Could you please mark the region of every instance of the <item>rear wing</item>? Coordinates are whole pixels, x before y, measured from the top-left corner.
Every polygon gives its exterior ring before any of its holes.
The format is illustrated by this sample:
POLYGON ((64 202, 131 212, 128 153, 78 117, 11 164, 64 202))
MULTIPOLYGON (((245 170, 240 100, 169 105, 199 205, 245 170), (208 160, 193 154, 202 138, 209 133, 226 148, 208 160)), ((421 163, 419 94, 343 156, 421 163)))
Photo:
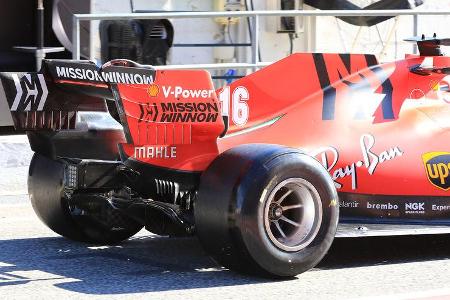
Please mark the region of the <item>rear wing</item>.
POLYGON ((129 84, 138 83, 150 84, 153 80, 153 70, 148 68, 115 66, 110 66, 106 69, 102 70, 92 62, 86 61, 54 60, 44 60, 42 70, 37 73, 0 73, 0 88, 4 93, 13 121, 16 130, 49 130, 54 131, 68 129, 75 129, 77 113, 83 111, 99 111, 104 112, 108 111, 106 99, 114 100, 109 85, 115 83, 125 83, 129 84))

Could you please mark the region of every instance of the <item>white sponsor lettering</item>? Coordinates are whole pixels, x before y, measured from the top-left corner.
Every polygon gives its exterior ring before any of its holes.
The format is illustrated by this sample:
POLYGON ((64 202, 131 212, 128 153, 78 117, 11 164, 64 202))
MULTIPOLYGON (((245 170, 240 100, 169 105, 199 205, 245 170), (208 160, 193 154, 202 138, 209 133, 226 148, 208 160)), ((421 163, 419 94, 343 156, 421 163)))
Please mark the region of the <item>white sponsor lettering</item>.
POLYGON ((147 158, 156 159, 173 159, 177 157, 177 151, 176 146, 142 146, 138 147, 134 147, 134 158, 141 159, 149 159, 147 158))
POLYGON ((408 214, 424 214, 425 212, 425 202, 417 203, 411 202, 413 203, 405 203, 405 213, 408 214))
POLYGON ((57 79, 68 79, 85 80, 103 82, 111 83, 130 84, 150 84, 154 81, 152 75, 144 75, 135 73, 119 72, 110 72, 106 71, 99 73, 95 70, 81 68, 65 67, 56 66, 56 73, 59 78, 57 79))
POLYGON ((357 208, 359 207, 359 203, 356 201, 349 201, 341 200, 339 203, 339 207, 344 208, 357 208))
POLYGON ((214 95, 215 91, 213 90, 202 89, 198 90, 194 89, 185 89, 180 86, 162 86, 163 94, 165 98, 170 98, 168 97, 173 96, 175 98, 181 98, 185 99, 190 98, 210 98, 214 95))
POLYGON ((369 202, 367 202, 367 207, 368 209, 385 210, 398 210, 398 208, 399 208, 397 204, 386 203, 382 204, 379 203, 373 204, 369 202))
POLYGON ((310 155, 315 157, 329 172, 335 182, 335 186, 339 189, 344 185, 337 180, 351 176, 352 187, 352 191, 358 188, 358 168, 365 168, 370 176, 375 173, 378 166, 383 163, 403 155, 403 151, 401 151, 399 147, 393 147, 380 153, 376 153, 372 150, 375 144, 375 138, 369 134, 363 134, 360 139, 360 146, 362 157, 362 159, 334 170, 340 158, 339 152, 336 148, 329 146, 320 148, 314 151, 310 152, 310 155))
POLYGON ((435 211, 446 211, 450 210, 450 205, 437 205, 433 204, 432 206, 432 210, 435 211))

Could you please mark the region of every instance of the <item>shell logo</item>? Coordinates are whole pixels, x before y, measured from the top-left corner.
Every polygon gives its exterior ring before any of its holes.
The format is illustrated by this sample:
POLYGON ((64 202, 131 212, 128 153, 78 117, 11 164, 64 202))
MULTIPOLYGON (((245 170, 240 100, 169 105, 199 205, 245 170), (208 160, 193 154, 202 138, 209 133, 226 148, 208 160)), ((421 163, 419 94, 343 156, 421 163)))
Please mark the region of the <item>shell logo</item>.
POLYGON ((154 84, 150 84, 147 91, 149 96, 154 97, 158 96, 159 92, 159 88, 158 85, 154 84))

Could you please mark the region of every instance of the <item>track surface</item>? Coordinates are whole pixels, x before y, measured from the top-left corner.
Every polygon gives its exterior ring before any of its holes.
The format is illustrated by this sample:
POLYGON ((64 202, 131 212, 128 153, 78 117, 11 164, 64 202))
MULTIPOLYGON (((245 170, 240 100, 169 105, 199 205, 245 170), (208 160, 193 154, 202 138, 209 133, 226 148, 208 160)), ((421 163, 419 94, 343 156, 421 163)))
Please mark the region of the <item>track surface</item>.
POLYGON ((36 299, 61 298, 84 298, 91 296, 109 299, 116 297, 124 298, 167 299, 334 299, 450 299, 450 236, 438 236, 337 239, 328 255, 318 267, 293 279, 284 281, 272 281, 244 276, 222 269, 207 257, 195 238, 168 238, 156 236, 143 231, 135 237, 119 246, 109 247, 93 246, 72 242, 55 235, 42 224, 34 214, 25 196, 0 196, 0 294, 3 299, 16 298, 36 299))

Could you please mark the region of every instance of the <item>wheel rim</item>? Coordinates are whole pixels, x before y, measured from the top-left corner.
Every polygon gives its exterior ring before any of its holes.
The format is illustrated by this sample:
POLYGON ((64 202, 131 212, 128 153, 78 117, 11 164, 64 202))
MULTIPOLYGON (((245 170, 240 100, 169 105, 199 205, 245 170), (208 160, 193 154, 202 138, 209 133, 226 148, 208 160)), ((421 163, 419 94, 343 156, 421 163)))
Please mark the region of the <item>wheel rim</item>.
POLYGON ((313 241, 319 230, 322 218, 322 203, 318 192, 310 182, 301 178, 289 178, 278 184, 271 192, 267 199, 264 211, 264 225, 266 233, 273 244, 280 249, 289 252, 299 251, 307 246, 313 241))

